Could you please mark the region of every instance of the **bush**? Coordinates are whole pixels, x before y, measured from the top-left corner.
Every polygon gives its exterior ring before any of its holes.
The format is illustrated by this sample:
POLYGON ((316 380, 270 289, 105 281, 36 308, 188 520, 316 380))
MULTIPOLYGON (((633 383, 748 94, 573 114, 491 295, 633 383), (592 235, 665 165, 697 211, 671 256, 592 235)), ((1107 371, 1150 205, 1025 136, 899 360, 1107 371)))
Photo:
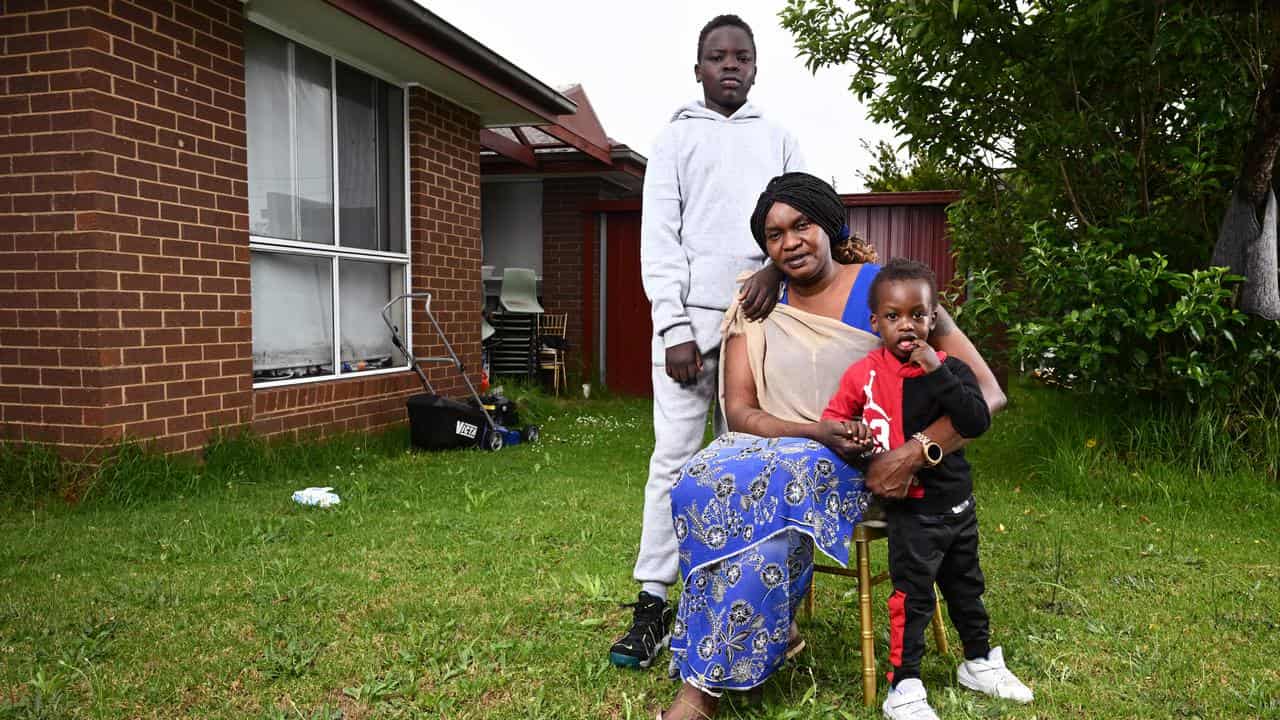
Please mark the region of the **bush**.
POLYGON ((1122 396, 1138 394, 1183 395, 1191 402, 1229 397, 1233 389, 1241 348, 1236 335, 1246 324, 1246 316, 1232 306, 1235 285, 1241 280, 1220 267, 1186 273, 1170 270, 1167 258, 1159 253, 1140 255, 1126 252, 1103 231, 1094 232, 1078 243, 1065 243, 1045 224, 1032 225, 1021 265, 1023 288, 1011 297, 995 298, 1007 316, 1009 302, 1016 302, 1023 319, 1011 328, 1015 354, 1021 361, 1050 371, 1062 383, 1122 396))
POLYGON ((1077 243, 1065 243, 1045 224, 1032 225, 1027 238, 1016 287, 1003 281, 994 270, 985 269, 970 273, 966 302, 957 308, 956 319, 985 353, 999 355, 999 333, 1007 327, 1011 358, 1054 384, 1121 396, 1183 397, 1190 403, 1240 398, 1241 387, 1274 375, 1277 357, 1274 326, 1252 321, 1233 306, 1234 290, 1240 279, 1220 267, 1186 273, 1172 270, 1163 254, 1130 254, 1099 230, 1077 243))

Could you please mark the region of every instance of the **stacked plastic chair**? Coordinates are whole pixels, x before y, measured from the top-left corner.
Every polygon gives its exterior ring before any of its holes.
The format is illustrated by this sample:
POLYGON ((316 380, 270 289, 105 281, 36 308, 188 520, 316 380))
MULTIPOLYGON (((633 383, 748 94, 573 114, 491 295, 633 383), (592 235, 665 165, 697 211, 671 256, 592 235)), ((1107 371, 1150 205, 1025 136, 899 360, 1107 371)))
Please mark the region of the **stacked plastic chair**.
POLYGON ((505 268, 499 298, 499 311, 492 316, 496 340, 490 357, 491 375, 516 375, 533 378, 537 368, 537 350, 539 318, 545 311, 537 299, 537 278, 533 270, 525 268, 505 268))

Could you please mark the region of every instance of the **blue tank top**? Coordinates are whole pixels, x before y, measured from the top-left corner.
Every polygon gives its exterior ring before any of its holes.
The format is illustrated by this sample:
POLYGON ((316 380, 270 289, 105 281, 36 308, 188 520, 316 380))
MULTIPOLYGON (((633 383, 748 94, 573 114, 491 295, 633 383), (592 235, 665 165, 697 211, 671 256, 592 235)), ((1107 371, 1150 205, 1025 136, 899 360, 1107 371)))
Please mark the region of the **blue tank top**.
MULTIPOLYGON (((882 267, 874 263, 864 263, 860 269, 845 304, 841 319, 845 324, 855 328, 869 333, 878 335, 872 327, 870 319, 869 293, 872 282, 882 267)), ((784 282, 783 293, 779 301, 783 304, 788 304, 789 284, 784 282)))

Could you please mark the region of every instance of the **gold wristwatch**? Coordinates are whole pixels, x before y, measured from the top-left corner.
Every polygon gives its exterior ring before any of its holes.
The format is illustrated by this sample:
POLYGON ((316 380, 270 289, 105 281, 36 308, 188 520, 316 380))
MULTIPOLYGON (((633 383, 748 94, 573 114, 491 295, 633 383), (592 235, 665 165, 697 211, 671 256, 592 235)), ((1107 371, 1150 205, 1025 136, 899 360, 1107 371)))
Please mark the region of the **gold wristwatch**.
POLYGON ((925 464, 930 467, 935 467, 942 461, 944 453, 940 445, 931 440, 929 437, 922 432, 917 432, 911 438, 921 443, 925 464))

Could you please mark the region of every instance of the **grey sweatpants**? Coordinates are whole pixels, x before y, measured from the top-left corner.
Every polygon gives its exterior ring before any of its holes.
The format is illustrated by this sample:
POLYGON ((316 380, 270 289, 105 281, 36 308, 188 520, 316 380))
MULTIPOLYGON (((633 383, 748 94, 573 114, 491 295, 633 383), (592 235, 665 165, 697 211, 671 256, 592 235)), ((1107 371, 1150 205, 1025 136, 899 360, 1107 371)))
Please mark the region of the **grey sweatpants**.
POLYGON ((702 446, 708 411, 715 407, 714 429, 717 436, 725 431, 723 416, 715 402, 718 395, 719 352, 703 355, 703 368, 695 385, 684 387, 668 376, 664 365, 654 364, 652 370, 654 427, 655 441, 645 491, 642 528, 639 551, 633 574, 637 582, 654 582, 669 586, 674 585, 679 575, 678 546, 674 531, 670 495, 672 485, 682 467, 702 446))

